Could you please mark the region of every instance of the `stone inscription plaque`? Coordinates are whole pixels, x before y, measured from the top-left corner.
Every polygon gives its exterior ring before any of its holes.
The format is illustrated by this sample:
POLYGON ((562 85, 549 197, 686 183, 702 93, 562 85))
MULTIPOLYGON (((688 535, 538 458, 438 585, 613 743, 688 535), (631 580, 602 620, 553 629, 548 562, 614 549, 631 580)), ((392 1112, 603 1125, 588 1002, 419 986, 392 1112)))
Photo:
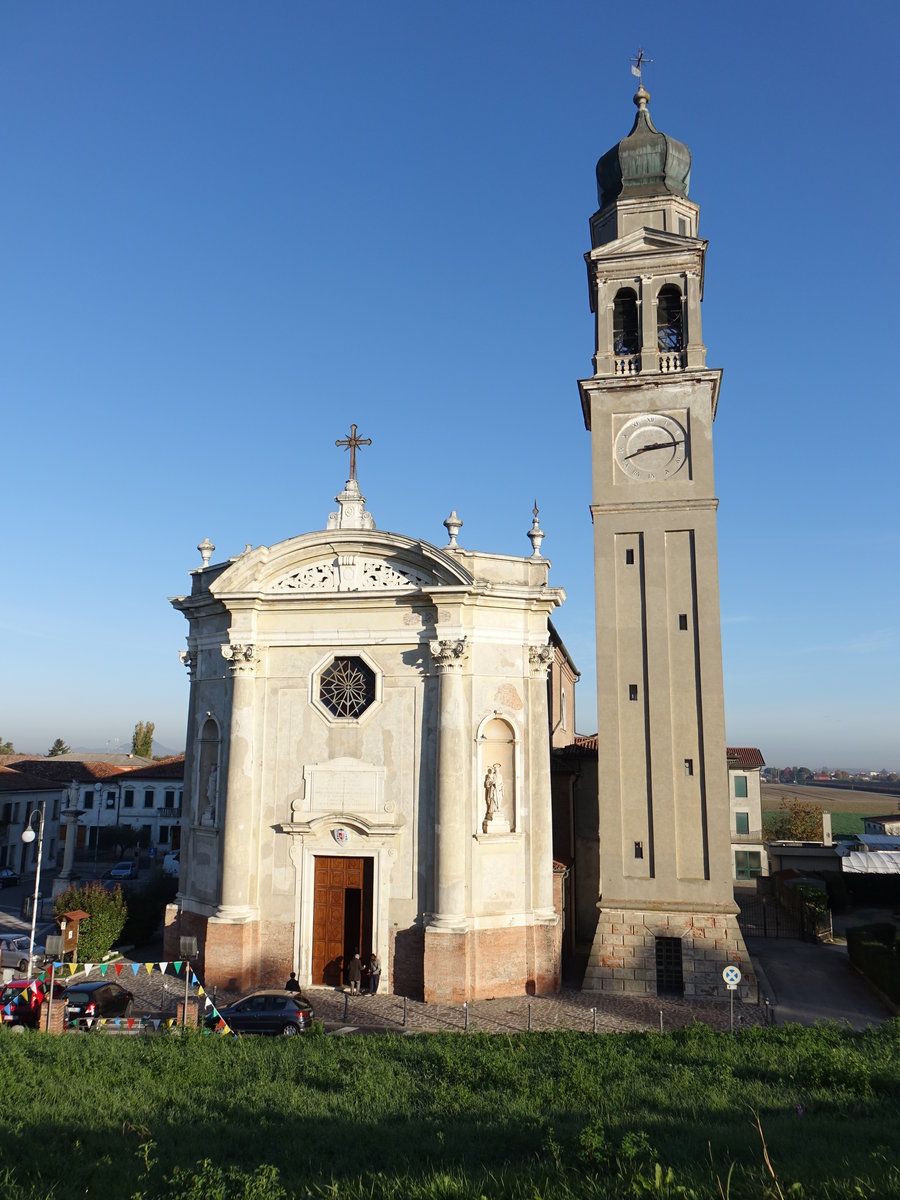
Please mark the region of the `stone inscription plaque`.
POLYGON ((382 810, 384 768, 349 758, 341 758, 327 763, 311 764, 304 767, 306 811, 317 813, 345 813, 374 814, 382 810))

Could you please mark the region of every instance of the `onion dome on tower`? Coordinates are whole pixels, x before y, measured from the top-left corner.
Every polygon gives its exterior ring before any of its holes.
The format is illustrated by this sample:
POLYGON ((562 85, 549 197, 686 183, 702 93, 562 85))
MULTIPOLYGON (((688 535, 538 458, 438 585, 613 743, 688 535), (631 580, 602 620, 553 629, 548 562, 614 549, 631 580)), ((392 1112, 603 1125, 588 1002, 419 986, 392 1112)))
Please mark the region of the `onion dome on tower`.
POLYGON ((688 198, 692 155, 686 145, 656 129, 651 119, 648 107, 650 95, 641 84, 633 98, 638 109, 631 132, 601 157, 596 168, 599 208, 603 209, 619 197, 632 198, 668 195, 688 198))

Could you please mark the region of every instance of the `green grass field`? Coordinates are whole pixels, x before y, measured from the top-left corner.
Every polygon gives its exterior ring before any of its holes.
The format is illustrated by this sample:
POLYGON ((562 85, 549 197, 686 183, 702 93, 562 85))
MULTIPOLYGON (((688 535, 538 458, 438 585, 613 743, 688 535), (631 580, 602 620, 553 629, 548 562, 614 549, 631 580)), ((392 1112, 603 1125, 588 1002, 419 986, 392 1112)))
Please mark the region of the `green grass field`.
POLYGON ((882 1198, 900 1196, 900 1021, 863 1035, 831 1027, 746 1030, 731 1036, 699 1026, 668 1035, 458 1035, 276 1039, 16 1035, 0 1032, 0 1073, 4 1109, 0 1132, 0 1196, 5 1200, 68 1200, 75 1197, 186 1200, 283 1200, 288 1197, 460 1200, 471 1197, 720 1197, 882 1198))

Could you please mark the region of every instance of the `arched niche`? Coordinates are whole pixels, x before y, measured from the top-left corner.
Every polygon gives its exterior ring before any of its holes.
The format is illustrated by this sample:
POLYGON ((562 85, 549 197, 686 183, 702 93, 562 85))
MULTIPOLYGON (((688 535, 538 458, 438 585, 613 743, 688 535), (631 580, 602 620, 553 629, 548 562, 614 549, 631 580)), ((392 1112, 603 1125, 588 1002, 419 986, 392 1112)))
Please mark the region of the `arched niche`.
POLYGON ((515 727, 503 717, 493 716, 483 722, 478 735, 478 778, 479 790, 477 816, 479 828, 485 833, 515 831, 517 818, 517 737, 515 727))
POLYGON ((197 790, 194 805, 194 820, 202 825, 214 827, 218 825, 220 786, 220 734, 217 722, 210 716, 205 721, 200 732, 198 761, 197 790))

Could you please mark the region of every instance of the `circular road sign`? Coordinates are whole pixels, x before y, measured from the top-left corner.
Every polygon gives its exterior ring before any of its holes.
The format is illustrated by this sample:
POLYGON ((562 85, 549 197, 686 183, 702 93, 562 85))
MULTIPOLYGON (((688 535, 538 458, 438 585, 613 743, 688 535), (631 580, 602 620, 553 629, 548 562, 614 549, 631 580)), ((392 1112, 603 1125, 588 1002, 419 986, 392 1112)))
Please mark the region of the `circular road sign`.
POLYGON ((739 968, 734 965, 727 965, 722 972, 722 976, 727 985, 733 986, 738 984, 742 978, 742 974, 739 968))

